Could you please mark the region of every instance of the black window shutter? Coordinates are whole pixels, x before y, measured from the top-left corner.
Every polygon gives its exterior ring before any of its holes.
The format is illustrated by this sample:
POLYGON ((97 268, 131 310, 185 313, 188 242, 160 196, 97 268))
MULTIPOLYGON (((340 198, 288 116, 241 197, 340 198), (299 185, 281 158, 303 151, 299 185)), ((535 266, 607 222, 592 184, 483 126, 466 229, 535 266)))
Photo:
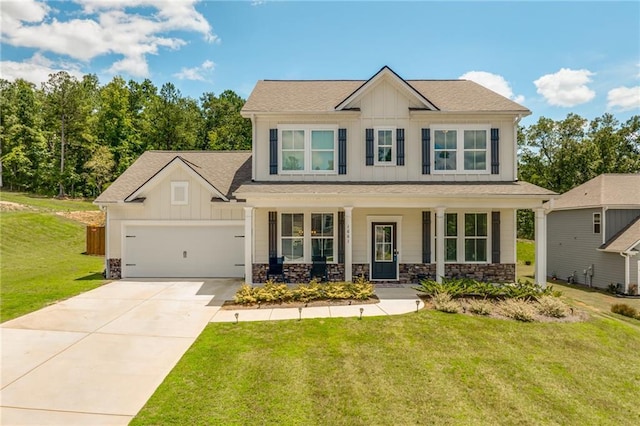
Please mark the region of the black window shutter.
POLYGON ((374 129, 370 128, 366 128, 366 166, 370 166, 374 164, 374 129))
POLYGON ((344 211, 340 211, 342 212, 338 212, 338 263, 345 263, 345 215, 344 211))
POLYGON ((500 211, 496 212, 492 212, 492 263, 500 263, 500 211))
POLYGON ((422 214, 422 263, 431 263, 431 211, 423 211, 422 214))
POLYGON ((277 257, 277 241, 278 237, 277 232, 277 212, 270 210, 268 218, 268 231, 269 253, 269 257, 277 257))
POLYGON ((405 148, 404 150, 405 144, 404 133, 404 129, 398 128, 396 131, 396 142, 397 148, 396 152, 397 166, 405 166, 405 148))
POLYGON ((422 174, 430 174, 431 169, 430 158, 431 145, 430 132, 430 128, 423 128, 422 131, 422 174))
POLYGON ((342 128, 338 130, 338 174, 347 174, 347 128, 342 128))
POLYGON ((270 129, 270 152, 269 156, 270 160, 270 174, 273 175, 278 173, 278 129, 270 129))
POLYGON ((492 128, 491 131, 491 174, 499 174, 499 128, 492 128))

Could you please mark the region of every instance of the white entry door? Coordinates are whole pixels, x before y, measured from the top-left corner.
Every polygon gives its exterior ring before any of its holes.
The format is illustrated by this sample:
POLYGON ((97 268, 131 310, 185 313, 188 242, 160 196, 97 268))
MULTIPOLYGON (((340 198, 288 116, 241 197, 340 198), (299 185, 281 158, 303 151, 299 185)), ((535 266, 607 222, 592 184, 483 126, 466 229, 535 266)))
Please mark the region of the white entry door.
POLYGON ((131 225, 125 227, 123 242, 122 277, 242 277, 244 273, 244 226, 235 224, 214 226, 206 225, 189 226, 185 225, 131 225))

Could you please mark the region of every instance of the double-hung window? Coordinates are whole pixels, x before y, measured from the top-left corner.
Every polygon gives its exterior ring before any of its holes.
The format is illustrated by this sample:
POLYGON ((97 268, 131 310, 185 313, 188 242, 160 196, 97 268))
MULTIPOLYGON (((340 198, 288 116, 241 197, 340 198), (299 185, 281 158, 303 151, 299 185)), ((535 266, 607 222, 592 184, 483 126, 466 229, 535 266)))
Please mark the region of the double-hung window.
POLYGON ((487 235, 488 237, 487 217, 487 213, 465 213, 465 220, 464 241, 465 251, 465 262, 487 262, 487 235))
POLYGON ((433 157, 434 173, 488 173, 489 171, 487 160, 488 152, 489 126, 465 125, 452 126, 436 126, 432 129, 434 142, 433 157))
POLYGON ((311 246, 312 256, 326 256, 326 261, 331 262, 334 260, 334 217, 333 213, 311 213, 311 246))
POLYGON ((457 238, 458 234, 457 225, 457 213, 447 213, 445 216, 445 262, 457 262, 457 238))
POLYGON ((600 234, 601 232, 601 213, 593 213, 593 233, 596 234, 600 234))
POLYGON ((375 129, 374 137, 375 141, 375 154, 376 164, 381 165, 391 165, 395 164, 395 154, 394 149, 395 129, 386 128, 375 129))
POLYGON ((304 215, 301 213, 283 213, 281 216, 281 240, 282 254, 287 261, 303 260, 304 256, 304 215))
POLYGON ((280 128, 281 143, 280 148, 280 172, 284 174, 305 173, 336 173, 335 161, 337 129, 321 126, 287 125, 280 128))

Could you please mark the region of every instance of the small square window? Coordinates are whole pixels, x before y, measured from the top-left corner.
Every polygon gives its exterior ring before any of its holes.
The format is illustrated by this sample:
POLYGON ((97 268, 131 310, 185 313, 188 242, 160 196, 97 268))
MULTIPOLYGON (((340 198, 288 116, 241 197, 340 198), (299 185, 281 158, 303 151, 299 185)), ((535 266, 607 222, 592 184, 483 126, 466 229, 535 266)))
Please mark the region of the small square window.
POLYGON ((171 182, 171 205, 188 205, 188 182, 171 182))
POLYGON ((593 216, 593 233, 596 234, 600 234, 601 232, 601 213, 594 213, 593 216))

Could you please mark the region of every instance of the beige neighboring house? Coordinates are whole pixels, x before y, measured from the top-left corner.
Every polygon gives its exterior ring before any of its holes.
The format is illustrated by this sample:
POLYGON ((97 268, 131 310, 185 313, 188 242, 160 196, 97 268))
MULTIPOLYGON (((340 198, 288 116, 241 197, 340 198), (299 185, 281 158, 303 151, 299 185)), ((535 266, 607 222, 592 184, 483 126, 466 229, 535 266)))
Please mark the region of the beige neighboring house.
POLYGON ((603 174, 563 194, 557 199, 546 204, 549 209, 547 224, 548 243, 547 266, 549 273, 561 279, 602 288, 608 288, 610 284, 617 285, 618 291, 626 293, 636 293, 640 275, 640 208, 640 174, 603 174))
POLYGON ((351 280, 360 275, 379 283, 409 283, 423 277, 470 277, 492 281, 514 281, 516 270, 516 209, 536 209, 536 273, 536 282, 546 283, 546 216, 542 205, 557 194, 517 179, 516 133, 519 120, 531 113, 528 109, 473 82, 464 80, 405 80, 385 66, 368 80, 258 81, 241 112, 252 121, 253 143, 252 153, 200 152, 149 152, 144 154, 95 201, 107 212, 107 266, 109 277, 222 276, 244 277, 247 282, 264 282, 270 259, 284 257, 284 272, 290 282, 308 281, 313 258, 325 257, 329 280, 351 280))

